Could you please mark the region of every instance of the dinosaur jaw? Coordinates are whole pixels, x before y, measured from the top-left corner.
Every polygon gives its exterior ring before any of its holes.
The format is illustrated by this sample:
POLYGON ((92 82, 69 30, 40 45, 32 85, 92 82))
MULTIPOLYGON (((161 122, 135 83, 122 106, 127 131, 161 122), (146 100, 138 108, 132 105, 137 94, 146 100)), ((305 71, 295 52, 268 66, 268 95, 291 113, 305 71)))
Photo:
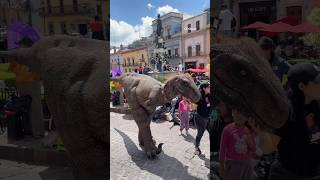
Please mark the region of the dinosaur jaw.
POLYGON ((236 109, 244 115, 244 116, 254 118, 262 129, 269 131, 279 128, 284 124, 287 119, 288 115, 288 105, 286 101, 282 98, 273 90, 272 85, 268 86, 263 82, 256 84, 254 89, 251 89, 253 93, 249 94, 245 94, 241 92, 241 87, 233 87, 227 83, 227 80, 223 80, 215 73, 215 83, 216 85, 215 90, 215 94, 232 108, 236 109), (253 92, 259 92, 257 93, 253 92))

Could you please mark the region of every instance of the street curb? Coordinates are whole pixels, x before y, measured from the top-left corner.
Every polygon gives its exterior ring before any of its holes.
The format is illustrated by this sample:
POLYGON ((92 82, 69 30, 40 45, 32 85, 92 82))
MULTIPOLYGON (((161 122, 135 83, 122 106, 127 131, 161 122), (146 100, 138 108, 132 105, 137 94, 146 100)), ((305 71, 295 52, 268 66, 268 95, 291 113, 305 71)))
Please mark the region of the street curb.
POLYGON ((110 112, 113 112, 123 114, 130 114, 130 109, 126 108, 122 108, 110 107, 110 112))
POLYGON ((24 147, 16 147, 10 146, 0 145, 0 159, 4 159, 8 160, 19 161, 27 162, 44 164, 58 166, 71 166, 71 161, 66 152, 62 152, 46 149, 36 149, 24 147))

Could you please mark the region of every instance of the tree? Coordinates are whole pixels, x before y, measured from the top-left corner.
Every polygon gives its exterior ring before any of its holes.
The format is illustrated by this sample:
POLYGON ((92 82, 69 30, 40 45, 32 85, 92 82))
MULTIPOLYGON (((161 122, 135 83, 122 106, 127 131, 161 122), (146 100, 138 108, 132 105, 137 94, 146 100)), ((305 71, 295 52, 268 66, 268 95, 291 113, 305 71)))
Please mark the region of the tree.
MULTIPOLYGON (((316 47, 320 47, 320 33, 311 33, 307 35, 304 38, 306 42, 307 43, 316 47)), ((311 11, 310 15, 307 18, 310 23, 320 26, 320 8, 315 8, 311 11)))

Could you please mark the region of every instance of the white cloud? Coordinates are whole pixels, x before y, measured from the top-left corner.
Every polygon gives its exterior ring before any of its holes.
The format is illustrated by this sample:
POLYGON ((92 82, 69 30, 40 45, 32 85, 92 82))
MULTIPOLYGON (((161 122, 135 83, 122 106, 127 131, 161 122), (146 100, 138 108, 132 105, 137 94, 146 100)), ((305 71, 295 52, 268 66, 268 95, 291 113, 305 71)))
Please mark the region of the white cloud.
POLYGON ((149 10, 155 8, 155 6, 150 3, 147 4, 149 10))
POLYGON ((193 17, 193 15, 187 13, 183 13, 183 20, 187 19, 191 17, 193 17))
POLYGON ((163 6, 159 7, 158 6, 157 13, 160 14, 162 16, 163 15, 171 12, 175 12, 180 13, 180 11, 179 10, 168 5, 163 6))
POLYGON ((142 23, 137 25, 132 25, 127 23, 123 21, 118 21, 111 19, 110 22, 110 45, 113 46, 120 46, 120 44, 124 45, 128 45, 134 41, 139 39, 142 37, 148 37, 152 32, 152 22, 154 18, 147 16, 141 18, 142 23))

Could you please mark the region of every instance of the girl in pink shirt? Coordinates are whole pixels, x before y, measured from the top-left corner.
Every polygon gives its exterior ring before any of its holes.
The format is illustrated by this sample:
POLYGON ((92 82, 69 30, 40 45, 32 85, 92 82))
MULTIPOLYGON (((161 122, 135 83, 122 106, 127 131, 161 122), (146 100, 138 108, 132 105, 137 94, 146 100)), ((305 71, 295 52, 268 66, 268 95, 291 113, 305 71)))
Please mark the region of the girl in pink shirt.
POLYGON ((221 138, 219 157, 220 165, 220 170, 219 174, 225 180, 253 180, 254 176, 253 175, 253 166, 251 161, 256 151, 256 147, 253 132, 245 126, 245 122, 249 120, 234 109, 232 113, 234 120, 234 122, 226 126, 223 130, 221 138))
POLYGON ((178 111, 180 115, 180 131, 179 135, 182 135, 182 131, 185 127, 186 131, 186 135, 188 135, 189 123, 189 114, 191 107, 190 101, 184 97, 183 96, 183 100, 180 101, 178 111))

